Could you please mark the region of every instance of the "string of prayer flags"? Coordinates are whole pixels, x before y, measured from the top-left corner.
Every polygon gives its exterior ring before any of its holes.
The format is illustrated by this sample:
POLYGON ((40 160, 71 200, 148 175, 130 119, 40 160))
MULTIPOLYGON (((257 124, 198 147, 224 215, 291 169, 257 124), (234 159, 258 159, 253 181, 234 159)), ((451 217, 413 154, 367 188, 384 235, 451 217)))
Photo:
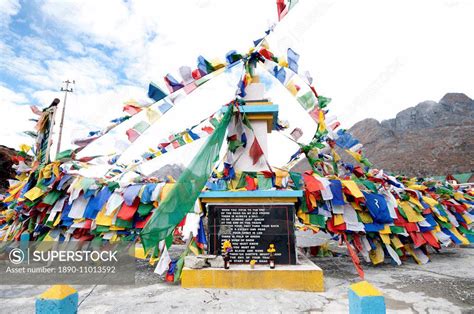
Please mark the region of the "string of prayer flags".
POLYGON ((233 112, 234 106, 230 104, 221 122, 193 160, 190 165, 179 178, 174 187, 159 205, 159 210, 154 212, 142 231, 140 235, 145 251, 147 252, 172 233, 175 227, 184 217, 194 205, 196 200, 204 187, 211 173, 218 158, 222 143, 224 139, 227 127, 230 121, 233 112))

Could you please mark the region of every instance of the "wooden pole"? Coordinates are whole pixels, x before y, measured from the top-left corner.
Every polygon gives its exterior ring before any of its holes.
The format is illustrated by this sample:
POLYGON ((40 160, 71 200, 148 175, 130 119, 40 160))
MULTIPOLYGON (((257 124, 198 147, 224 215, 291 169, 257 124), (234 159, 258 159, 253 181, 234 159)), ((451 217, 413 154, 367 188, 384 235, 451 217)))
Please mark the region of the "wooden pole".
POLYGON ((75 83, 74 79, 72 82, 68 80, 64 81, 63 83, 67 84, 65 88, 61 87, 61 91, 64 91, 65 93, 64 97, 63 108, 60 123, 59 128, 58 145, 57 143, 56 157, 60 152, 61 143, 62 137, 62 133, 63 129, 66 106, 67 96, 69 92, 73 92, 72 88, 69 89, 69 84, 73 84, 75 83))

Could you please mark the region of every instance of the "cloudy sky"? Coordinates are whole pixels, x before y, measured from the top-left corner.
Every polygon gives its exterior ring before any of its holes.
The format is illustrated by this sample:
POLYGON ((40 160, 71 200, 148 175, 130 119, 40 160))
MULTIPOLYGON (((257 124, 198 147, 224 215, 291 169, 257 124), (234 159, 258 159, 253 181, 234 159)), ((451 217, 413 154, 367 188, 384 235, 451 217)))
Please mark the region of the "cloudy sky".
MULTIPOLYGON (((178 69, 182 64, 195 68, 197 56, 202 55, 209 59, 223 58, 228 50, 246 51, 276 19, 275 0, 241 1, 214 0, 141 1, 47 0, 40 1, 0 0, 0 144, 16 147, 21 143, 31 141, 21 133, 33 127, 28 119, 33 117, 27 105, 48 106, 55 97, 62 99, 61 82, 66 79, 76 80, 75 92, 68 97, 64 149, 68 146, 72 137, 84 137, 88 131, 100 129, 112 119, 120 116, 123 102, 132 98, 147 102, 146 91, 149 82, 153 81, 164 87, 163 76, 171 72, 176 78, 178 69)), ((463 92, 473 98, 474 48, 472 41, 474 2, 469 0, 367 1, 301 1, 276 28, 268 40, 272 49, 282 56, 290 46, 301 55, 300 69, 310 71, 319 94, 331 97, 330 114, 336 115, 346 129, 363 118, 372 117, 381 120, 393 117, 399 111, 425 100, 439 100, 446 92, 463 92)), ((177 105, 178 109, 170 114, 169 130, 163 130, 163 135, 174 128, 189 125, 216 109, 234 94, 235 75, 230 74, 197 96, 191 96, 177 105), (190 106, 203 109, 201 117, 191 110, 190 106)), ((269 96, 281 106, 281 116, 288 115, 292 127, 301 126, 310 130, 306 133, 309 137, 313 126, 295 101, 275 85, 269 96)), ((287 150, 292 148, 275 144, 287 150)))

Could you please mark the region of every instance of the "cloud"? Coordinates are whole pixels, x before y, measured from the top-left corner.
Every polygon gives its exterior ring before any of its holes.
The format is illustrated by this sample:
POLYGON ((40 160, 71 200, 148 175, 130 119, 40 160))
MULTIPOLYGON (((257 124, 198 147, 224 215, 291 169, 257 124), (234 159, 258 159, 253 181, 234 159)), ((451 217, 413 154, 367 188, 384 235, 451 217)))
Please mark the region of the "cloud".
POLYGON ((20 0, 4 0, 0 1, 0 31, 4 30, 2 29, 6 27, 7 27, 11 20, 11 17, 17 14, 19 11, 21 7, 19 1, 20 0))
POLYGON ((0 108, 2 113, 0 116, 0 138, 2 139, 0 144, 14 148, 18 148, 18 145, 25 142, 27 143, 31 142, 31 137, 23 134, 24 131, 31 130, 34 125, 34 123, 24 118, 32 116, 30 108, 24 105, 19 105, 28 103, 28 99, 24 94, 16 92, 0 84, 0 108))

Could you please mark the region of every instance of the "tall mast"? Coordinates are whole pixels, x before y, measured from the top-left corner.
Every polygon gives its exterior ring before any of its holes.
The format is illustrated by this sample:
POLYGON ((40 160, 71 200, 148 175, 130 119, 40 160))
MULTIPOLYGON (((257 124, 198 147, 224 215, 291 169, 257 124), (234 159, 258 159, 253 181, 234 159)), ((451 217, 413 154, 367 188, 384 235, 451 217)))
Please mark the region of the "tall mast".
POLYGON ((61 91, 65 91, 64 98, 63 107, 60 124, 59 129, 58 143, 57 146, 56 156, 59 154, 61 145, 63 127, 65 114, 67 97, 68 93, 73 92, 73 88, 69 88, 69 84, 75 84, 75 80, 71 81, 67 80, 62 82, 66 84, 65 87, 61 87, 61 91))

